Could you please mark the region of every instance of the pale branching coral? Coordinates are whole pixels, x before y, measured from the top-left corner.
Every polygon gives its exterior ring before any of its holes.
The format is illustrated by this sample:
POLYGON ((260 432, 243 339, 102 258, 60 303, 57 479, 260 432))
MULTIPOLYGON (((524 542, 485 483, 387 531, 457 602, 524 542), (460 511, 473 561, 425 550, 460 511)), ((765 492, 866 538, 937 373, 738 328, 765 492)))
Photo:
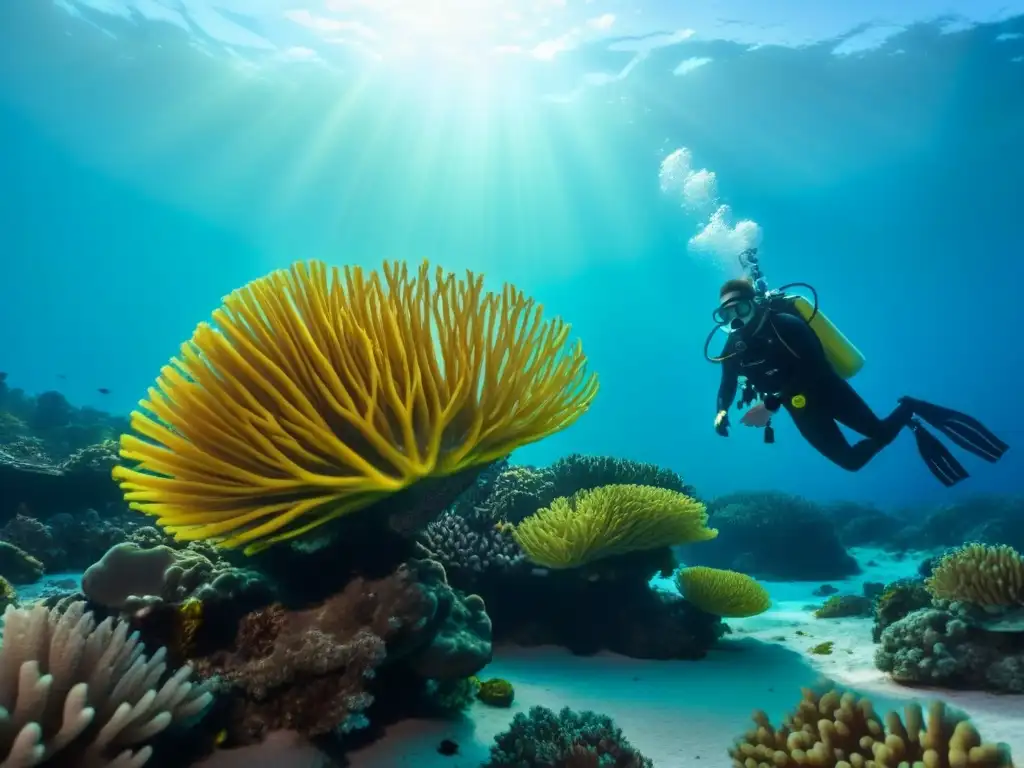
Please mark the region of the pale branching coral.
POLYGON ((979 734, 963 715, 949 711, 941 701, 931 702, 926 718, 919 703, 913 702, 905 707, 903 719, 894 711, 879 719, 868 700, 834 690, 821 694, 804 688, 804 696, 796 711, 787 717, 780 728, 773 727, 763 711, 753 713, 757 728, 746 733, 729 751, 734 768, 776 768, 780 766, 816 766, 820 768, 904 768, 908 766, 947 766, 959 768, 1013 768, 1009 752, 1004 746, 983 743, 979 734))
POLYGON ((7 608, 4 614, 3 642, 0 646, 0 764, 8 768, 24 768, 42 763, 79 768, 136 768, 145 764, 153 752, 145 743, 173 722, 199 715, 211 701, 211 694, 189 682, 191 671, 186 665, 167 678, 164 648, 147 658, 136 634, 129 634, 128 624, 107 619, 97 625, 82 601, 71 603, 63 613, 38 605, 30 609, 7 608))

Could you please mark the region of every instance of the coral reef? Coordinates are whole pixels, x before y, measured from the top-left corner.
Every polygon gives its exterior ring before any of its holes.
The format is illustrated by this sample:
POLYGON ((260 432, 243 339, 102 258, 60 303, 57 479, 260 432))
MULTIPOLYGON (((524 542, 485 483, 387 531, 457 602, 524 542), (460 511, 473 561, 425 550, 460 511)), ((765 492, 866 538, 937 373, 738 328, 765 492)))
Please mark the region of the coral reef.
POLYGON ((802 701, 777 729, 762 711, 755 712, 753 718, 757 727, 741 737, 729 751, 734 768, 773 768, 786 765, 813 765, 822 768, 847 768, 851 766, 894 768, 901 766, 957 766, 961 768, 1013 768, 1010 755, 1004 746, 983 743, 980 735, 964 716, 951 711, 940 701, 930 703, 926 717, 919 703, 908 704, 903 717, 893 711, 879 719, 869 700, 835 690, 819 693, 804 688, 802 701))
POLYGON ((579 454, 571 454, 556 461, 550 468, 553 483, 552 498, 567 497, 579 492, 609 485, 637 485, 654 487, 677 492, 690 497, 696 497, 696 493, 692 486, 687 485, 676 472, 653 464, 606 456, 595 456, 579 454))
POLYGON ((13 544, 6 541, 0 540, 0 576, 16 584, 29 584, 41 578, 44 572, 44 565, 39 560, 13 544))
POLYGON ((900 683, 941 685, 946 687, 1018 693, 1024 692, 1024 628, 1012 625, 1009 631, 992 630, 984 625, 967 605, 937 601, 934 607, 917 610, 889 625, 881 634, 875 658, 876 666, 900 683))
POLYGON ((1024 552, 1024 517, 1021 513, 1024 508, 1024 498, 1011 496, 982 495, 951 502, 926 511, 921 522, 916 522, 922 515, 918 512, 901 533, 903 539, 915 548, 925 550, 960 546, 965 542, 976 542, 988 544, 1005 544, 1024 552))
POLYGON ((589 711, 577 713, 566 707, 557 713, 544 707, 535 706, 527 714, 517 713, 511 722, 509 730, 496 736, 489 760, 481 768, 570 768, 592 766, 613 766, 617 768, 653 768, 653 762, 635 749, 609 717, 589 711))
POLYGON ((909 684, 927 684, 1005 692, 1024 692, 1024 622, 1020 613, 1024 602, 1024 558, 1009 546, 970 544, 947 551, 935 565, 925 582, 901 582, 888 586, 876 602, 873 637, 880 644, 875 657, 876 666, 898 682, 909 684))
POLYGON ((450 715, 464 711, 476 700, 480 690, 480 681, 474 676, 449 680, 428 680, 424 693, 428 710, 443 715, 450 715))
POLYGON ((35 515, 45 517, 58 512, 69 512, 91 508, 101 508, 120 501, 120 493, 116 484, 111 480, 110 469, 94 468, 100 466, 92 452, 86 452, 89 461, 83 462, 78 454, 64 463, 54 463, 41 455, 30 459, 18 458, 8 445, 0 445, 0 485, 4 490, 0 503, 0 519, 14 516, 24 504, 35 515))
POLYGON ((514 538, 509 527, 493 519, 488 509, 479 507, 467 512, 462 512, 455 508, 449 508, 434 521, 429 524, 422 535, 423 544, 434 559, 442 563, 450 571, 459 570, 475 573, 482 573, 493 569, 506 570, 520 566, 524 561, 524 554, 514 538))
POLYGON ((633 552, 713 539, 718 532, 708 528, 704 505, 679 492, 649 486, 631 485, 610 485, 580 492, 569 498, 560 497, 516 526, 513 534, 531 562, 549 568, 573 568, 602 559, 633 552))
POLYGON ((271 583, 257 571, 235 567, 221 558, 217 552, 200 544, 177 550, 164 545, 148 548, 141 547, 132 540, 114 546, 84 572, 82 583, 83 593, 94 603, 110 608, 132 612, 159 602, 181 603, 189 599, 234 601, 244 610, 271 603, 275 596, 271 583))
POLYGON ((902 527, 902 522, 872 505, 858 502, 842 501, 823 504, 821 510, 833 522, 840 541, 845 547, 886 546, 891 545, 894 535, 902 527))
POLYGON ((649 581, 657 574, 669 577, 677 565, 668 547, 605 559, 577 569, 529 570, 480 579, 476 589, 486 602, 493 626, 495 642, 529 646, 554 644, 562 646, 577 654, 590 654, 606 650, 637 658, 662 659, 701 659, 726 630, 721 618, 703 611, 679 596, 668 595, 650 588, 649 581))
POLYGON ((110 764, 130 768, 147 763, 153 748, 144 745, 173 722, 189 720, 203 711, 211 701, 211 693, 189 684, 190 669, 184 666, 160 684, 165 669, 163 648, 147 658, 135 634, 129 635, 128 624, 108 619, 97 625, 83 602, 75 602, 61 612, 40 606, 29 609, 7 608, 4 614, 3 642, 0 646, 0 761, 13 766, 32 766, 46 751, 48 766, 74 768, 99 768, 110 764), (63 701, 49 699, 51 694, 64 697, 63 701))
POLYGON ((17 592, 11 583, 0 575, 0 612, 6 609, 7 606, 12 605, 16 606, 18 601, 17 592))
POLYGON ((96 510, 88 509, 75 514, 57 513, 43 521, 30 515, 24 507, 0 528, 0 538, 16 545, 43 563, 47 573, 82 571, 101 557, 109 548, 130 538, 141 521, 137 515, 130 515, 124 512, 100 515, 96 510))
MULTIPOLYGON (((481 511, 485 516, 496 522, 500 521, 517 524, 522 520, 548 504, 556 497, 555 488, 555 475, 550 468, 540 469, 528 466, 510 466, 505 467, 497 477, 489 495, 483 501, 481 511)), ((461 499, 458 508, 464 509, 461 499)))
POLYGON ((873 643, 880 642, 882 633, 887 627, 917 610, 931 606, 932 599, 923 582, 903 579, 893 582, 886 586, 880 596, 874 600, 873 612, 874 618, 872 632, 873 643))
POLYGON ((535 302, 508 285, 500 295, 484 291, 482 277, 467 273, 465 281, 425 264, 412 276, 406 264, 385 264, 382 271, 365 274, 359 267, 332 268, 310 261, 261 277, 229 295, 213 318, 216 327, 202 322, 178 359, 164 369, 148 399, 131 419, 138 434, 121 437, 121 457, 138 465, 113 470, 134 510, 155 516, 160 525, 182 539, 214 539, 226 547, 246 546, 248 552, 303 534, 333 519, 351 515, 428 478, 446 477, 487 465, 516 449, 567 427, 586 411, 599 389, 579 345, 568 345, 569 329, 561 320, 545 320, 535 302))
POLYGON ((719 530, 719 536, 715 541, 696 547, 682 549, 682 559, 689 564, 724 568, 750 574, 757 578, 773 580, 823 580, 843 578, 859 572, 859 567, 840 542, 832 520, 815 504, 799 497, 772 492, 728 494, 708 504, 709 524, 719 530))
POLYGON ((376 580, 354 579, 345 589, 316 608, 289 611, 278 603, 243 617, 231 647, 195 661, 202 676, 217 675, 231 700, 231 738, 240 745, 257 741, 270 731, 289 728, 307 736, 359 729, 368 725, 366 712, 375 700, 371 689, 380 666, 401 663, 424 680, 459 680, 475 674, 490 661, 490 625, 479 598, 458 596, 445 582, 443 570, 435 563, 420 561, 404 566, 390 576, 376 580))
POLYGON ((872 599, 862 595, 833 595, 825 603, 814 611, 814 617, 821 619, 826 619, 850 617, 872 616, 874 608, 872 599))
POLYGON ((747 575, 731 571, 699 566, 681 569, 676 575, 675 583, 681 595, 688 601, 705 612, 725 618, 737 618, 755 616, 768 610, 771 604, 770 596, 764 587, 747 575))
MULTIPOLYGON (((572 496, 576 493, 608 485, 644 485, 675 491, 694 498, 696 494, 692 486, 687 485, 677 473, 653 464, 606 456, 571 454, 544 468, 520 465, 505 465, 497 475, 488 495, 484 498, 476 498, 473 507, 481 507, 492 520, 516 524, 550 504, 555 498, 572 496)), ((460 499, 456 504, 457 511, 465 515, 471 509, 460 499)))
POLYGON ((0 445, 6 444, 9 451, 17 455, 17 450, 10 447, 26 440, 36 446, 32 454, 58 463, 80 449, 114 439, 128 427, 128 420, 90 407, 77 408, 71 405, 60 392, 48 391, 35 396, 28 395, 23 389, 9 386, 6 373, 0 373, 0 445))

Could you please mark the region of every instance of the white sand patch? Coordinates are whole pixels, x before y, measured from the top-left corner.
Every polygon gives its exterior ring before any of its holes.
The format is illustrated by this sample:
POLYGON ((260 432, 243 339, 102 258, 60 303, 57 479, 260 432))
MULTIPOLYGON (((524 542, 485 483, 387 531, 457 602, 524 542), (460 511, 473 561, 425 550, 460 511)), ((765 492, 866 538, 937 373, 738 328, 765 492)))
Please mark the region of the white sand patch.
MULTIPOLYGON (((514 713, 527 711, 532 705, 596 710, 612 717, 633 744, 661 768, 719 768, 729 765, 725 750, 748 728, 751 711, 763 708, 776 721, 799 701, 801 686, 812 685, 826 676, 842 685, 870 695, 879 711, 902 707, 907 701, 941 698, 969 714, 987 740, 1008 742, 1016 755, 1024 756, 1024 696, 999 696, 985 693, 911 689, 894 684, 874 667, 870 619, 815 620, 809 608, 824 600, 813 595, 817 582, 798 583, 766 583, 775 603, 770 611, 755 618, 729 622, 735 632, 704 660, 693 662, 640 661, 607 654, 577 658, 558 648, 498 649, 495 660, 480 676, 505 677, 515 685, 517 699, 510 711, 475 705, 464 718, 453 722, 407 721, 389 729, 386 738, 351 756, 353 768, 478 768, 486 759, 494 735, 506 729, 514 713), (456 757, 443 757, 435 749, 445 737, 458 741, 461 751, 456 757), (819 656, 808 653, 809 647, 829 640, 834 643, 832 655, 819 656)), ((864 581, 886 582, 915 575, 921 556, 898 558, 877 550, 856 550, 864 572, 848 580, 829 582, 843 594, 861 594, 864 581)), ((654 586, 675 592, 670 580, 658 580, 654 586)))

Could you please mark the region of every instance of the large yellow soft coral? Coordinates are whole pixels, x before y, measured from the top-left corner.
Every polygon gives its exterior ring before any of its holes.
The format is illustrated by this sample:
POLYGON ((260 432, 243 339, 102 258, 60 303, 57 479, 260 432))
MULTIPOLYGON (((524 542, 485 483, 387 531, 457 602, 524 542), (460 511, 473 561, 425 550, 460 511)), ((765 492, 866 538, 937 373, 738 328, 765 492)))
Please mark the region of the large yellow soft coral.
POLYGON ((1012 547, 1004 545, 997 546, 973 543, 952 551, 941 559, 926 582, 926 587, 933 597, 947 600, 968 602, 984 606, 1024 606, 1024 557, 1012 547))
POLYGON ((931 702, 926 717, 920 704, 913 702, 906 705, 903 718, 891 711, 882 719, 876 715, 869 700, 835 690, 822 693, 804 688, 802 700, 794 713, 786 717, 781 727, 775 728, 762 710, 754 713, 755 729, 746 733, 729 751, 734 768, 778 768, 782 766, 815 766, 822 768, 1012 768, 1014 764, 1006 746, 983 742, 978 732, 962 715, 949 711, 941 701, 931 702))
POLYGON ((514 536, 529 560, 539 565, 556 569, 577 567, 596 560, 626 553, 708 540, 717 536, 717 530, 707 528, 707 514, 703 504, 679 492, 650 486, 623 484, 604 486, 553 500, 551 505, 524 519, 514 530, 514 536))
POLYGON ((256 280, 226 297, 210 323, 201 323, 131 417, 136 434, 121 437, 121 457, 137 465, 113 470, 132 508, 149 515, 180 540, 211 539, 228 548, 246 544, 250 552, 373 504, 426 478, 448 476, 494 460, 570 425, 587 409, 599 387, 578 344, 569 345, 569 326, 559 319, 544 319, 540 306, 508 284, 499 294, 484 291, 482 277, 468 272, 464 281, 424 263, 416 274, 400 263, 384 264, 383 274, 306 262, 256 280))
POLYGON ((768 610, 771 605, 770 597, 766 589, 754 579, 748 575, 729 570, 698 566, 681 569, 676 575, 676 586, 683 597, 705 612, 727 618, 740 618, 758 615, 768 610))

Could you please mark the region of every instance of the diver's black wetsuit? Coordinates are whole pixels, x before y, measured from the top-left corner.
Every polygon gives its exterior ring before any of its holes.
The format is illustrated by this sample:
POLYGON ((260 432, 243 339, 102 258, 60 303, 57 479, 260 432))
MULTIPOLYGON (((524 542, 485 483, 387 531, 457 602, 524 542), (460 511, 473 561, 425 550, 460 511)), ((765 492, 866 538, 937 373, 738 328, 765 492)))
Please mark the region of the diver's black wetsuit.
POLYGON ((857 471, 879 452, 893 441, 902 429, 910 424, 913 414, 910 404, 902 403, 885 419, 880 419, 845 379, 840 377, 829 363, 819 338, 802 318, 784 312, 774 312, 754 333, 742 331, 731 333, 722 353, 723 367, 717 401, 718 411, 728 411, 736 398, 739 376, 744 376, 762 397, 778 395, 804 438, 823 455, 844 469, 857 471), (851 445, 840 430, 839 423, 865 436, 863 440, 851 445), (791 399, 802 394, 806 402, 803 408, 794 408, 791 399))

